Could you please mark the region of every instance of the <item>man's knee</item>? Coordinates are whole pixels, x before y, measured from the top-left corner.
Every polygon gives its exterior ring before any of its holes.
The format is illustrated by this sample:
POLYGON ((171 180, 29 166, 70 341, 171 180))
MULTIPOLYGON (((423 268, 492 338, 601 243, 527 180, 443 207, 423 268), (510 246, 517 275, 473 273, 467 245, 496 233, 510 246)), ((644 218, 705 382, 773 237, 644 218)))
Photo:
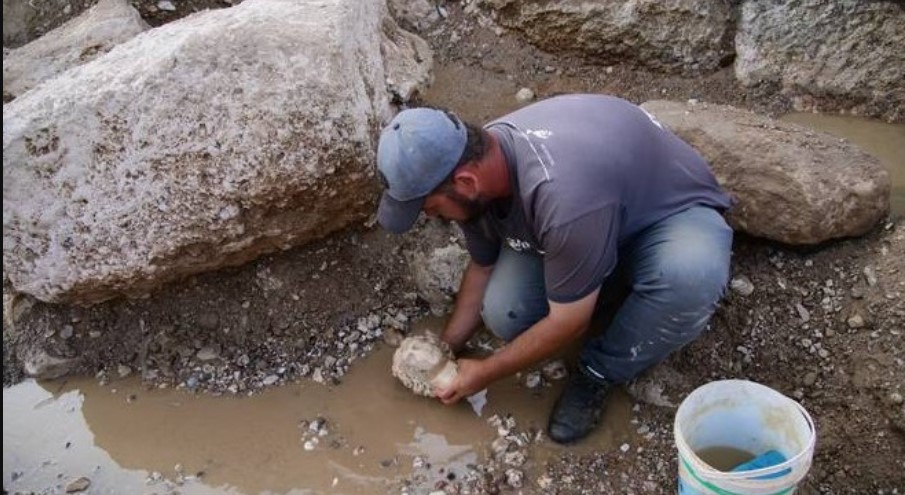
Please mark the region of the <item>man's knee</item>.
POLYGON ((659 270, 660 281, 657 286, 664 287, 667 293, 665 302, 677 309, 692 310, 708 308, 712 310, 724 294, 729 281, 730 269, 730 254, 728 248, 724 250, 719 246, 700 243, 685 244, 679 252, 673 252, 659 270))
POLYGON ((525 328, 520 328, 520 318, 513 305, 509 301, 505 301, 488 295, 483 302, 481 314, 485 327, 501 339, 508 342, 514 339, 525 328))
POLYGON ((505 294, 495 294, 488 292, 483 301, 481 315, 485 326, 498 337, 508 342, 512 340, 543 317, 542 310, 538 308, 530 308, 525 301, 509 297, 505 294))

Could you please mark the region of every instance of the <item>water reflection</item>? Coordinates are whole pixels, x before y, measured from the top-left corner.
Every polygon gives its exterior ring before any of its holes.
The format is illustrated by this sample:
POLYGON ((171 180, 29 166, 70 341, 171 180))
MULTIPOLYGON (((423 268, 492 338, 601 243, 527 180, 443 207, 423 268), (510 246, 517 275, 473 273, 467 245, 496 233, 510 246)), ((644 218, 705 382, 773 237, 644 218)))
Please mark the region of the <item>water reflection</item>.
MULTIPOLYGON (((171 487, 184 494, 302 493, 360 494, 397 493, 399 480, 411 476, 414 457, 421 456, 429 466, 428 481, 440 479, 447 473, 463 474, 468 464, 480 462, 497 433, 485 421, 490 414, 511 412, 521 428, 542 428, 559 386, 534 393, 511 379, 491 387, 483 419, 476 416, 467 403, 448 408, 431 399, 414 396, 388 374, 393 349, 385 348, 357 363, 340 386, 328 387, 312 383, 286 386, 251 397, 215 397, 174 390, 145 390, 135 378, 100 387, 92 378, 40 384, 30 380, 4 391, 4 488, 13 492, 62 493, 69 482, 83 476, 91 479, 90 493, 169 493, 171 487), (328 419, 322 435, 308 423, 320 417, 328 419), (157 475, 167 480, 188 479, 184 485, 176 487, 163 480, 148 484, 157 475), (306 451, 305 443, 316 436, 318 442, 306 451)), ((614 448, 630 436, 631 401, 622 393, 610 400, 603 426, 587 443, 571 451, 614 448)), ((531 450, 529 468, 562 451, 550 442, 531 450)))

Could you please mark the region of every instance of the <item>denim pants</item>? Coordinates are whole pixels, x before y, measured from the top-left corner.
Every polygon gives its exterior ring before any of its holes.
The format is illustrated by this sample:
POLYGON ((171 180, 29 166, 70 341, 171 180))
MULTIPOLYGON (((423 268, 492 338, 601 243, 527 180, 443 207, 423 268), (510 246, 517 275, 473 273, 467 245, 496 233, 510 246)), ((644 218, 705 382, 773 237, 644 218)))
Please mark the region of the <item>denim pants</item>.
MULTIPOLYGON (((604 331, 585 342, 580 355, 580 365, 598 378, 617 384, 628 381, 699 336, 705 328, 727 286, 730 270, 732 231, 718 211, 698 205, 668 217, 647 228, 619 247, 617 268, 604 282, 598 297, 595 320, 602 316, 610 320, 604 331)), ((549 306, 546 296, 543 272, 543 260, 539 255, 520 253, 504 247, 493 271, 484 296, 482 314, 485 326, 503 340, 510 341, 548 314, 549 306)))

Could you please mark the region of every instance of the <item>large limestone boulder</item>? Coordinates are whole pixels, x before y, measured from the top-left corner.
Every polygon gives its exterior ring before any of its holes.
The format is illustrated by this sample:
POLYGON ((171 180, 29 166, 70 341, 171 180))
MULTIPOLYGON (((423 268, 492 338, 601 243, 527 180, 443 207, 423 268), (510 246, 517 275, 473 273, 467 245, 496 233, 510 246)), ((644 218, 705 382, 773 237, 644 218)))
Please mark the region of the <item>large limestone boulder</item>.
POLYGON ((482 4, 493 10, 497 22, 504 26, 523 32, 531 42, 548 51, 577 51, 603 63, 631 61, 643 66, 670 72, 678 71, 695 72, 713 71, 731 60, 734 29, 734 14, 732 2, 705 0, 642 0, 589 2, 578 0, 544 0, 527 2, 515 0, 482 0, 482 4))
POLYGON ((428 82, 431 56, 423 40, 403 34, 388 15, 383 0, 249 0, 233 8, 200 13, 141 34, 95 60, 62 73, 3 106, 3 269, 15 289, 49 302, 93 303, 122 294, 139 295, 186 274, 242 263, 267 252, 297 246, 366 219, 373 211, 380 185, 372 178, 376 135, 391 113, 388 79, 399 88, 428 82))
POLYGON ((848 110, 863 114, 884 117, 891 121, 902 121, 905 117, 905 8, 901 2, 845 0, 830 1, 814 0, 773 1, 747 0, 743 3, 735 42, 736 50, 735 72, 738 80, 748 86, 764 83, 773 83, 792 96, 796 107, 801 110, 821 109, 836 110, 840 104, 855 105, 848 110))
POLYGON ((136 9, 125 0, 102 0, 93 7, 82 14, 25 46, 4 53, 3 64, 3 81, 4 101, 18 96, 42 82, 72 67, 88 62, 109 51, 114 47, 149 28, 136 9))
POLYGON ((643 108, 700 152, 710 163, 718 181, 738 202, 729 212, 728 220, 734 228, 756 236, 796 245, 810 245, 833 239, 864 234, 884 218, 888 212, 891 183, 887 172, 877 159, 844 140, 800 126, 775 120, 733 107, 663 101, 652 101, 642 104, 643 108))

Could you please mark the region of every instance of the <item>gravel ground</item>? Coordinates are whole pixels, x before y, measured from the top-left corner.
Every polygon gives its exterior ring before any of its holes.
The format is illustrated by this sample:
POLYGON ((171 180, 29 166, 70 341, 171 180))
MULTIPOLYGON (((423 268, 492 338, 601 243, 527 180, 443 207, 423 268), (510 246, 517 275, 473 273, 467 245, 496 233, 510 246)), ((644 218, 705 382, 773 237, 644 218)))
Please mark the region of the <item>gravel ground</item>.
MULTIPOLYGON (((675 493, 676 459, 672 434, 673 404, 698 385, 717 378, 753 379, 801 401, 817 421, 819 436, 813 468, 799 489, 803 493, 905 493, 905 366, 902 333, 905 329, 905 227, 891 220, 863 238, 840 241, 808 250, 794 249, 740 236, 735 241, 732 286, 706 335, 655 369, 632 388, 640 399, 633 411, 636 440, 613 452, 568 455, 542 464, 533 460, 534 445, 547 441, 542 433, 523 428, 507 416, 490 418, 499 435, 482 463, 468 473, 452 476, 421 464, 401 492, 488 493, 675 493), (657 398, 643 390, 661 391, 657 398)), ((395 342, 410 330, 412 322, 428 313, 428 304, 419 298, 407 269, 408 251, 423 249, 426 241, 413 234, 397 238, 364 227, 313 245, 264 258, 243 267, 198 276, 167 287, 147 299, 114 301, 89 308, 47 305, 4 293, 4 386, 22 380, 24 363, 95 375, 101 381, 138 373, 149 387, 178 387, 213 394, 245 394, 300 379, 341 385, 343 374, 380 341, 395 342)), ((539 97, 559 92, 588 91, 615 94, 636 102, 657 98, 731 104, 776 116, 789 109, 788 101, 769 87, 743 90, 735 86, 730 68, 697 79, 660 75, 622 66, 597 66, 579 59, 540 52, 510 33, 495 27, 485 15, 448 2, 447 17, 421 32, 436 51, 437 82, 423 100, 452 108, 471 120, 484 121, 512 106, 518 89, 528 88, 539 97)), ((196 10, 228 6, 223 2, 181 0, 176 11, 161 10, 156 1, 133 2, 151 25, 159 25, 196 10)), ((80 11, 86 4, 35 1, 39 14, 30 35, 34 36, 80 11)))

